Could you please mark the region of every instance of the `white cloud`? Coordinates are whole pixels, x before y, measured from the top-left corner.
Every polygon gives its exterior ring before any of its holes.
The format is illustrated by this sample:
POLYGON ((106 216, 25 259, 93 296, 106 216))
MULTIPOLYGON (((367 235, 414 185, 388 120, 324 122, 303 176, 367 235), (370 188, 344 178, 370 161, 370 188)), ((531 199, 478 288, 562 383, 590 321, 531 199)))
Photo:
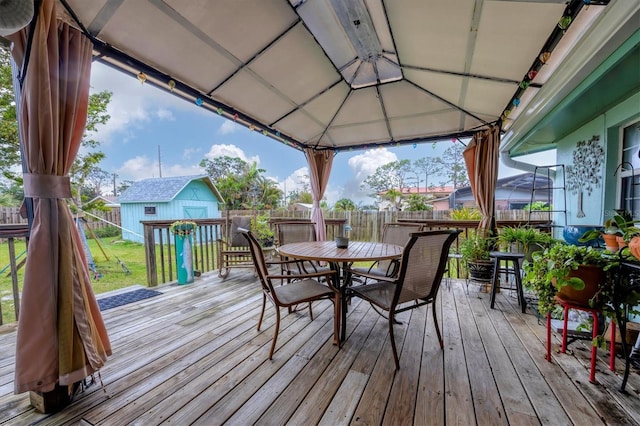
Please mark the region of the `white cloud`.
POLYGON ((171 121, 175 121, 175 116, 174 116, 172 111, 166 108, 165 108, 160 107, 156 112, 156 117, 160 119, 160 120, 171 121))
MULTIPOLYGON (((158 161, 145 156, 137 156, 126 161, 121 168, 117 169, 116 172, 120 180, 131 180, 136 181, 142 179, 154 177, 160 177, 160 171, 158 165, 158 161)), ((203 169, 196 165, 185 165, 178 164, 174 165, 162 165, 162 177, 196 175, 204 173, 203 169)))
POLYGON ((235 157, 239 158, 244 161, 250 164, 254 162, 259 165, 260 164, 260 160, 259 156, 247 157, 243 150, 235 145, 229 144, 215 144, 211 146, 209 152, 204 157, 210 160, 215 158, 224 156, 235 157))
POLYGON ((361 154, 356 155, 348 159, 348 164, 355 176, 356 180, 360 183, 370 175, 374 173, 377 168, 383 165, 394 161, 398 161, 398 158, 395 153, 389 151, 385 148, 382 149, 368 150, 361 154))
POLYGON ((305 186, 309 187, 309 171, 308 167, 303 167, 298 169, 291 173, 288 177, 281 181, 277 178, 279 188, 287 193, 287 194, 293 191, 301 191, 305 186))
POLYGON ((220 127, 218 130, 219 133, 223 135, 231 134, 236 132, 241 129, 243 127, 236 123, 229 120, 226 120, 220 127))
POLYGON ((133 76, 120 72, 115 72, 106 66, 96 62, 92 65, 91 80, 91 92, 94 93, 106 90, 112 92, 112 97, 107 109, 107 112, 111 117, 105 125, 98 126, 98 130, 95 139, 108 144, 117 132, 119 140, 127 141, 132 128, 137 128, 156 119, 174 121, 175 117, 171 110, 193 108, 188 102, 175 96, 170 96, 149 84, 142 84, 133 76))
POLYGON ((187 148, 183 150, 182 158, 186 160, 188 160, 192 158, 194 154, 197 154, 199 150, 196 148, 187 148))

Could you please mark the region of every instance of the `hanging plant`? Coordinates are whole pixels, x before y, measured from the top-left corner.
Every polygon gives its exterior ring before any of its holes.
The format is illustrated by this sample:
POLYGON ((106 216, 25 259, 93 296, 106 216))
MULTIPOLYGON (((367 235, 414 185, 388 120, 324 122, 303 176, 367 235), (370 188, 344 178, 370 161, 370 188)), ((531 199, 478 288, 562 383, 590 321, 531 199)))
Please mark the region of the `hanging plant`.
POLYGON ((172 223, 169 228, 171 233, 177 236, 183 237, 192 234, 197 228, 196 222, 183 220, 179 220, 172 223))

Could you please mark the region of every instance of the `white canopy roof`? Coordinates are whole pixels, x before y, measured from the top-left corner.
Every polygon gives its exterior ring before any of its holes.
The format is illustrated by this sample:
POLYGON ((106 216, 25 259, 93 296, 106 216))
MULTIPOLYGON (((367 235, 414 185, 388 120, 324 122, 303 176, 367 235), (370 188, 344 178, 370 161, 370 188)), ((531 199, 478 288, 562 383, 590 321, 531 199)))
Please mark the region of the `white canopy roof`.
POLYGON ((506 131, 558 69, 560 63, 586 33, 597 30, 598 15, 617 1, 589 0, 335 0, 61 0, 70 22, 85 29, 94 39, 97 58, 222 115, 297 148, 310 147, 339 150, 443 140, 468 136, 478 129, 499 120, 506 131))

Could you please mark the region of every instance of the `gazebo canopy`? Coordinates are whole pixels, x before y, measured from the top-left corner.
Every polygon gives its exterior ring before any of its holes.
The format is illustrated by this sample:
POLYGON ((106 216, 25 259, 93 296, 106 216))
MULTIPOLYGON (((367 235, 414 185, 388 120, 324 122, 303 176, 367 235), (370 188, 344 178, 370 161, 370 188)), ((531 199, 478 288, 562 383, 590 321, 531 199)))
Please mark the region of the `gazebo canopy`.
POLYGON ((594 32, 608 37, 612 30, 598 26, 602 13, 626 1, 614 0, 349 0, 245 0, 223 1, 197 0, 60 0, 69 23, 82 29, 94 39, 95 58, 138 77, 141 81, 155 85, 293 147, 337 150, 437 141, 468 136, 499 121, 503 131, 508 130, 562 66, 563 59, 581 49, 581 39, 594 32))

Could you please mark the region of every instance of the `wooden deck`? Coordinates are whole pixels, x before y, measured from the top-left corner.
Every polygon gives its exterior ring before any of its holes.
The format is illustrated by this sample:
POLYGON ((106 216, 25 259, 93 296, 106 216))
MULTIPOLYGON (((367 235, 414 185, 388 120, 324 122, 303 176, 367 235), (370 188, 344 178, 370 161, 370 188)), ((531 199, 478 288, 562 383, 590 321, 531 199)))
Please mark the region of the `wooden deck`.
POLYGON ((402 314, 396 335, 401 355, 401 369, 395 373, 385 322, 366 304, 355 300, 348 315, 348 337, 341 350, 332 344, 332 312, 330 302, 314 303, 315 321, 310 321, 306 311, 285 315, 274 360, 266 360, 274 326, 274 309, 268 306, 266 322, 261 333, 255 330, 262 297, 251 273, 235 269, 223 283, 213 273, 190 285, 159 287, 163 295, 103 312, 115 351, 101 372, 104 389, 94 384, 73 399, 72 405, 53 415, 38 414, 29 404, 28 394, 12 395, 15 332, 6 327, 0 337, 0 423, 49 425, 200 424, 292 424, 296 425, 381 424, 401 425, 460 424, 464 425, 533 424, 638 424, 640 420, 640 376, 633 370, 626 395, 618 391, 622 376, 608 371, 605 350, 600 353, 596 385, 588 383, 588 348, 578 341, 570 345, 571 353, 554 355, 554 363, 544 361, 544 327, 533 314, 519 314, 515 297, 504 291, 498 295, 496 310, 488 309, 488 296, 472 285, 468 295, 461 281, 442 286, 438 306, 446 349, 439 350, 429 310, 424 308, 402 314))

